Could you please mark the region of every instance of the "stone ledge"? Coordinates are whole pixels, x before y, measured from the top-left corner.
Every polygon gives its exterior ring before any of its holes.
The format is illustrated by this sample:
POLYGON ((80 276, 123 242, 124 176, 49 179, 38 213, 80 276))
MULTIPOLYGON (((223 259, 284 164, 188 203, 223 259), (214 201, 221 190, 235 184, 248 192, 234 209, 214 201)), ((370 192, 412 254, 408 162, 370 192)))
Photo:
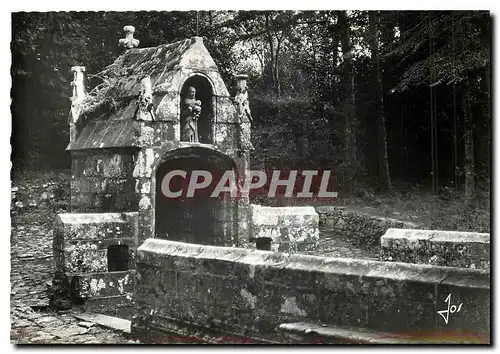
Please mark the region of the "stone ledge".
POLYGON ((381 247, 380 260, 430 264, 444 266, 448 266, 470 268, 477 268, 486 270, 490 270, 490 235, 485 233, 432 230, 389 229, 380 239, 381 247))
POLYGON ((446 279, 448 285, 467 286, 484 289, 490 289, 490 275, 487 271, 428 265, 397 262, 388 262, 343 258, 335 258, 297 254, 280 253, 265 251, 191 244, 158 239, 147 239, 138 249, 138 261, 144 264, 156 265, 166 256, 212 260, 243 263, 252 266, 278 267, 283 269, 311 271, 334 274, 347 274, 351 276, 382 278, 394 280, 403 280, 439 284, 446 279))
POLYGON ((489 333, 490 274, 486 271, 425 265, 323 257, 234 248, 196 245, 148 238, 138 249, 138 280, 135 301, 137 328, 140 332, 161 329, 162 315, 184 323, 213 328, 214 324, 228 332, 254 332, 258 337, 276 334, 280 323, 324 323, 334 327, 352 327, 391 333, 403 331, 410 333, 421 331, 432 333, 445 329, 489 333), (462 311, 445 323, 436 311, 445 306, 445 298, 451 294, 455 303, 464 303, 462 311))
POLYGON ((154 330, 148 329, 140 325, 135 317, 132 322, 131 331, 134 336, 138 336, 142 342, 154 344, 169 344, 173 343, 194 344, 287 344, 284 337, 280 335, 276 335, 267 337, 261 335, 256 337, 255 333, 238 333, 225 331, 217 327, 215 322, 212 326, 206 327, 190 323, 185 323, 176 319, 171 318, 164 316, 156 316, 154 330), (147 332, 147 339, 141 338, 147 332))
POLYGON ((125 212, 123 213, 67 213, 57 214, 57 218, 56 222, 58 223, 70 225, 92 224, 111 223, 127 223, 132 218, 137 218, 138 212, 125 212))
POLYGON ((131 239, 137 242, 138 224, 138 212, 128 212, 126 213, 94 213, 88 214, 84 213, 80 214, 74 213, 57 214, 54 231, 54 247, 56 248, 66 243, 74 241, 91 242, 120 239, 131 239))
POLYGON ((490 234, 486 233, 453 231, 435 230, 398 229, 388 229, 386 233, 381 238, 381 245, 387 247, 391 240, 397 240, 401 243, 411 244, 415 246, 419 246, 419 241, 444 242, 467 243, 473 243, 490 244, 490 234))
POLYGON ((252 204, 250 206, 252 217, 252 221, 254 225, 263 226, 274 226, 281 222, 287 222, 285 221, 295 222, 296 225, 302 225, 305 218, 317 223, 319 219, 318 215, 313 207, 271 207, 252 204))
POLYGON ((122 332, 127 333, 131 333, 131 321, 115 317, 100 314, 90 313, 72 313, 72 316, 78 319, 88 322, 94 323, 106 328, 108 328, 122 332))

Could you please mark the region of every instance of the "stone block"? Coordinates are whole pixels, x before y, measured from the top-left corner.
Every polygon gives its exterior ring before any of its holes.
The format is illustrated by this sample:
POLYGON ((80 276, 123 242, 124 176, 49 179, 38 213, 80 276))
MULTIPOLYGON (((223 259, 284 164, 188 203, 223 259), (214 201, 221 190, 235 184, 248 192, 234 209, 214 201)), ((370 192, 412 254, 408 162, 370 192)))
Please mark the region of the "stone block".
POLYGON ((405 284, 405 298, 409 301, 416 301, 434 303, 436 302, 437 289, 437 285, 431 283, 417 282, 407 281, 405 284))
POLYGON ((400 333, 415 331, 415 329, 427 329, 436 327, 436 319, 435 304, 424 303, 420 302, 395 301, 390 303, 386 303, 374 302, 370 304, 368 311, 368 326, 375 328, 379 331, 393 332, 400 333))
POLYGON ((135 279, 134 271, 114 272, 109 273, 105 271, 101 273, 95 273, 78 276, 75 276, 77 283, 76 288, 79 289, 79 296, 83 298, 97 298, 119 296, 127 294, 131 295, 134 290, 134 277, 135 279))
POLYGON ((381 246, 381 259, 388 261, 396 261, 414 263, 432 264, 436 265, 457 267, 474 268, 489 270, 490 264, 490 235, 485 233, 431 230, 390 229, 380 238, 381 246))
MULTIPOLYGON (((173 87, 168 91, 164 91, 165 94, 162 99, 158 104, 155 114, 157 121, 167 121, 172 122, 178 120, 179 115, 179 111, 180 99, 177 91, 173 87)), ((176 140, 180 140, 178 136, 176 140)))
POLYGON ((134 307, 134 302, 130 294, 127 294, 122 296, 117 296, 94 298, 90 298, 86 300, 85 305, 85 309, 87 314, 94 314, 105 315, 124 319, 131 320, 133 316, 135 311, 134 307))
POLYGON ((237 147, 236 143, 238 140, 238 125, 232 123, 218 122, 214 128, 215 132, 214 143, 219 149, 224 150, 236 149, 237 147))
POLYGON ((133 292, 135 260, 137 241, 137 213, 87 213, 81 214, 68 213, 58 214, 55 224, 53 240, 53 246, 56 277, 60 276, 72 279, 73 283, 67 282, 66 287, 71 287, 66 292, 76 294, 81 298, 88 300, 109 297, 123 297, 125 293, 130 299, 124 299, 129 302, 133 292))
POLYGON ((77 209, 82 210, 91 210, 93 207, 93 203, 92 194, 90 193, 86 193, 74 191, 74 193, 72 190, 70 198, 71 209, 72 211, 77 209))
POLYGON ((237 115, 236 110, 233 103, 229 97, 217 97, 217 105, 218 123, 238 123, 238 119, 237 115))
POLYGON ((137 213, 132 212, 130 213, 86 213, 80 214, 72 213, 58 214, 56 225, 63 231, 65 241, 71 241, 83 240, 90 241, 102 240, 110 238, 136 238, 137 224, 137 213))
POLYGON ((155 157, 155 153, 154 149, 150 148, 146 148, 139 151, 133 173, 133 177, 140 177, 151 178, 153 171, 153 166, 157 157, 155 157))
POLYGON ((103 159, 102 168, 99 172, 99 175, 102 175, 104 177, 121 177, 123 174, 123 167, 122 162, 123 164, 122 156, 119 154, 114 154, 112 155, 108 155, 103 159))
POLYGON ((78 242, 67 244, 64 248, 65 269, 68 274, 76 274, 94 272, 105 272, 108 268, 107 264, 106 249, 101 249, 97 243, 91 243, 78 241, 78 242))
POLYGON ((461 328, 472 333, 485 333, 490 331, 491 316, 489 299, 491 295, 489 288, 477 288, 471 289, 466 286, 459 286, 447 284, 438 285, 438 297, 436 303, 436 311, 448 310, 449 305, 449 313, 443 313, 447 318, 447 324, 443 317, 439 316, 437 320, 438 327, 443 329, 456 328, 461 328))
POLYGON ((162 134, 162 141, 170 141, 179 140, 180 136, 180 123, 179 123, 168 122, 163 125, 162 134))
POLYGON ((276 251, 293 253, 300 249, 315 249, 319 240, 319 217, 313 207, 267 207, 256 205, 250 205, 251 225, 251 236, 253 239, 266 237, 271 239, 271 249, 276 251))

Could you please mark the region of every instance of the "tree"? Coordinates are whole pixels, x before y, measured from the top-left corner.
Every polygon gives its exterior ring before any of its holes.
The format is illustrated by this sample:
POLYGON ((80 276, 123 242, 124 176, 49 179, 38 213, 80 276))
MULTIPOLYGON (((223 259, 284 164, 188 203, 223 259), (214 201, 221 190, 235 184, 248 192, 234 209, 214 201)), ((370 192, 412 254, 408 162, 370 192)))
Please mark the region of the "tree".
POLYGON ((353 55, 351 43, 349 21, 347 11, 338 11, 338 25, 340 36, 342 50, 344 90, 344 102, 343 107, 345 135, 344 142, 345 164, 345 171, 344 175, 346 187, 353 188, 358 168, 357 155, 356 151, 357 147, 356 142, 356 137, 358 130, 358 122, 355 110, 355 90, 353 66, 353 55))
MULTIPOLYGON (((400 65, 405 68, 402 76, 394 90, 400 92, 414 89, 426 85, 431 91, 440 86, 457 86, 461 94, 461 105, 463 120, 462 138, 463 144, 463 152, 464 188, 466 197, 471 198, 475 192, 474 137, 479 133, 474 122, 481 120, 480 113, 472 108, 472 104, 480 99, 475 88, 490 65, 488 36, 490 19, 488 12, 480 11, 412 13, 408 16, 413 16, 413 25, 407 26, 401 33, 401 42, 393 45, 393 49, 388 54, 400 57, 400 65)), ((430 103, 431 118, 436 119, 433 115, 435 111, 435 98, 430 103)), ((488 129, 488 124, 481 124, 482 129, 488 129)), ((433 137, 430 142, 435 145, 437 138, 433 137)), ((409 17, 402 15, 403 20, 409 17)), ((487 109, 483 109, 483 116, 487 109)), ((483 131, 480 135, 487 135, 483 131)))
POLYGON ((379 177, 382 187, 388 190, 391 189, 391 185, 387 147, 387 138, 384 111, 384 94, 382 80, 382 75, 380 66, 379 43, 378 35, 379 27, 379 16, 377 12, 373 11, 369 11, 368 14, 369 18, 370 40, 370 44, 372 64, 376 74, 376 95, 375 99, 377 110, 377 147, 378 157, 379 177))
MULTIPOLYGON (((490 21, 488 12, 445 12, 287 11, 192 11, 188 12, 85 12, 13 13, 12 67, 13 156, 14 162, 31 162, 35 167, 67 165, 68 159, 64 149, 68 141, 67 117, 69 108, 70 80, 69 68, 74 65, 86 65, 87 89, 91 89, 102 82, 95 74, 114 61, 122 51, 117 44, 125 24, 135 25, 140 47, 150 47, 199 35, 217 64, 225 82, 231 84, 234 71, 243 70, 250 72, 251 100, 256 124, 285 126, 294 137, 299 151, 306 137, 313 141, 320 136, 329 153, 316 154, 317 161, 337 166, 347 189, 352 189, 362 169, 375 175, 386 189, 399 179, 420 182, 434 172, 439 172, 441 184, 457 170, 456 179, 465 186, 468 196, 489 183, 489 156, 491 119, 489 86, 490 70, 490 21), (388 169, 398 164, 406 165, 404 172, 398 175, 398 169, 388 169), (403 156, 411 165, 398 160, 403 156)), ((304 161, 316 153, 304 145, 304 161)))
POLYGON ((55 156, 55 167, 61 167, 68 163, 68 159, 64 152, 67 142, 68 129, 66 122, 69 110, 69 86, 68 82, 70 67, 84 54, 85 40, 81 34, 82 28, 81 24, 74 21, 69 13, 59 12, 49 12, 45 13, 16 13, 12 15, 12 23, 13 35, 11 46, 12 50, 12 74, 13 82, 12 89, 13 103, 11 108, 13 116, 13 132, 12 139, 14 164, 22 162, 29 165, 34 165, 38 163, 41 167, 49 164, 46 157, 55 156))
POLYGON ((90 89, 102 81, 93 75, 114 61, 121 52, 121 48, 117 45, 125 24, 144 24, 136 30, 136 37, 140 38, 142 47, 157 45, 185 38, 187 28, 192 29, 192 35, 196 34, 196 17, 194 12, 61 12, 33 13, 19 12, 12 14, 12 97, 13 133, 12 137, 13 153, 12 159, 16 165, 28 165, 32 167, 67 167, 69 162, 65 149, 68 143, 68 127, 67 122, 70 105, 70 67, 76 65, 86 66, 87 88, 90 89))
POLYGON ((465 78, 463 83, 462 94, 463 117, 464 123, 464 131, 463 135, 464 143, 464 162, 465 184, 465 198, 472 198, 475 193, 474 170, 474 138, 473 140, 474 123, 471 114, 471 103, 469 78, 465 78))

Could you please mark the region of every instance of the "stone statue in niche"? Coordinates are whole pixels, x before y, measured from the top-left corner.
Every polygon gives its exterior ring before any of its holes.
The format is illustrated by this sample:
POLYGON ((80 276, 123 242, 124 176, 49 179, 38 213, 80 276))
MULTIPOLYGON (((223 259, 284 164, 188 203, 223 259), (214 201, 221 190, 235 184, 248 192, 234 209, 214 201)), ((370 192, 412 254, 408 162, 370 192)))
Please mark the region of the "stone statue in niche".
POLYGON ((195 142, 199 142, 197 121, 200 116, 201 112, 201 101, 196 100, 196 89, 193 87, 189 87, 188 90, 187 95, 182 102, 181 109, 182 126, 181 127, 181 141, 195 142))

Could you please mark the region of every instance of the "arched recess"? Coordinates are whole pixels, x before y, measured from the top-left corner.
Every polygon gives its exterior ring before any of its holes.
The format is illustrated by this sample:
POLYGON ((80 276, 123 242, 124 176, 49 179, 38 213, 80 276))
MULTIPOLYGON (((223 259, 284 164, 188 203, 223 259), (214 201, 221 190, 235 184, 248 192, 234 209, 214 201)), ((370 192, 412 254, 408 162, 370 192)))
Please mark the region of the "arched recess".
MULTIPOLYGON (((186 79, 182 85, 180 92, 180 112, 182 112, 182 106, 187 94, 189 87, 194 87, 196 90, 196 100, 201 101, 201 113, 197 123, 198 129, 198 142, 206 144, 213 144, 213 129, 215 118, 215 94, 213 86, 210 80, 204 74, 196 73, 186 79)), ((181 142, 182 140, 182 128, 184 125, 184 118, 182 113, 180 118, 181 128, 181 142)))
POLYGON ((156 184, 155 189, 156 193, 155 200, 155 237, 176 241, 200 244, 223 246, 231 246, 237 242, 238 222, 238 210, 236 201, 232 198, 229 192, 223 192, 216 198, 211 196, 213 190, 222 175, 228 170, 236 172, 236 165, 231 158, 213 150, 199 147, 177 149, 166 154, 158 166, 155 176, 156 184), (190 178, 193 170, 209 171, 212 176, 212 182, 208 187, 195 192, 194 197, 188 197, 187 192, 190 178), (165 189, 161 190, 166 174, 175 170, 186 171, 186 177, 176 176, 170 180, 169 188, 172 192, 183 191, 179 197, 170 197, 165 194, 165 189))

